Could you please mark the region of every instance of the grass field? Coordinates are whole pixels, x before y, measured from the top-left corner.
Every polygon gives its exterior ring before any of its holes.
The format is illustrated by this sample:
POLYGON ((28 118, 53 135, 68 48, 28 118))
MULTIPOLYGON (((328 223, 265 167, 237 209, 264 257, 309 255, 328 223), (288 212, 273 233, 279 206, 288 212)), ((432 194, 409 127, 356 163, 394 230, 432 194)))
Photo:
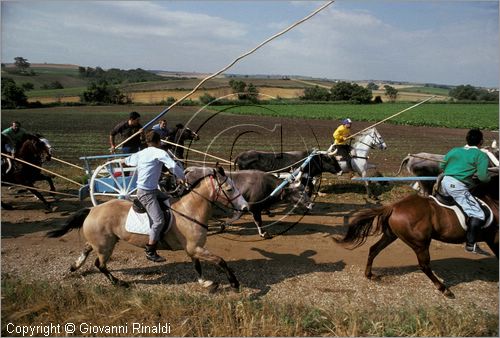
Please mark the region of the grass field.
MULTIPOLYGON (((3 276, 2 281, 3 304, 2 313, 2 336, 11 336, 8 331, 7 322, 21 322, 25 325, 38 325, 51 322, 58 323, 85 321, 91 322, 94 327, 116 326, 128 327, 128 332, 118 332, 111 336, 138 336, 131 331, 130 321, 135 318, 144 323, 168 323, 171 331, 166 336, 359 336, 491 336, 498 334, 498 320, 493 314, 484 314, 478 309, 465 315, 460 315, 439 306, 428 309, 410 306, 404 309, 394 309, 379 303, 376 312, 372 309, 360 309, 355 311, 339 307, 326 309, 316 307, 252 300, 240 295, 196 296, 184 293, 174 294, 156 290, 148 292, 134 289, 124 289, 114 288, 112 292, 107 287, 88 285, 76 287, 49 284, 48 282, 26 282, 3 276)), ((80 326, 84 331, 91 326, 80 326)), ((147 333, 143 336, 159 336, 147 333)))
MULTIPOLYGON (((395 103, 393 104, 367 105, 337 104, 312 104, 284 105, 268 105, 263 108, 248 106, 216 106, 211 109, 224 110, 234 114, 276 116, 296 118, 321 119, 330 120, 349 117, 355 121, 379 121, 412 106, 410 103, 395 103)), ((498 130, 499 121, 497 104, 437 104, 427 103, 401 114, 389 121, 392 123, 421 126, 433 126, 455 128, 476 128, 498 130)))

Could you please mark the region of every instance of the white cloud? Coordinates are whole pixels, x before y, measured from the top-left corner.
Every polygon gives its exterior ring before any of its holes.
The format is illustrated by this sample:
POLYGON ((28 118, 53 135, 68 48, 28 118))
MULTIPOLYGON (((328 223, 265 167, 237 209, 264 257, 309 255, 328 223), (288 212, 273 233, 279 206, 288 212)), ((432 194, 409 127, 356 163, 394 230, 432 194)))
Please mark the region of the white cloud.
MULTIPOLYGON (((285 28, 300 17, 297 11, 288 14, 278 8, 290 9, 290 3, 277 3, 277 7, 268 7, 280 14, 269 19, 252 22, 242 19, 232 20, 232 13, 219 11, 212 15, 171 9, 169 2, 117 1, 75 2, 12 2, 2 3, 2 60, 21 55, 33 62, 54 62, 75 63, 86 66, 180 70, 214 72, 273 34, 285 28)), ((334 4, 321 13, 265 46, 233 67, 228 72, 272 74, 293 74, 346 79, 387 79, 456 84, 465 83, 481 83, 498 84, 498 20, 488 12, 472 15, 460 23, 423 21, 413 28, 392 19, 390 24, 385 18, 366 9, 352 10, 334 4)), ((304 5, 304 15, 323 2, 292 2, 291 6, 296 9, 304 5)))

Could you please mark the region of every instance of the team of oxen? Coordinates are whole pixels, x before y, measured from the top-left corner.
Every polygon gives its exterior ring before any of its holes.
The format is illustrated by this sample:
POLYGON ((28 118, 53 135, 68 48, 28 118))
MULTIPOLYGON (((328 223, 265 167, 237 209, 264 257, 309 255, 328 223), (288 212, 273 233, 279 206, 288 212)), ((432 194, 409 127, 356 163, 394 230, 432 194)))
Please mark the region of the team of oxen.
MULTIPOLYGON (((204 248, 208 229, 208 219, 213 208, 223 206, 235 214, 225 224, 231 224, 247 211, 251 213, 261 237, 268 237, 268 233, 262 230, 262 212, 270 213, 277 204, 286 204, 303 211, 309 211, 314 207, 310 197, 314 194, 315 182, 323 173, 340 174, 351 171, 366 177, 371 166, 368 162, 369 149, 385 149, 387 145, 375 127, 361 133, 351 144, 352 150, 349 158, 341 158, 331 151, 299 151, 276 153, 253 150, 246 151, 237 156, 234 163, 238 170, 234 171, 204 167, 187 167, 185 171, 189 187, 179 201, 172 204, 170 212, 173 218, 170 228, 165 234, 160 249, 185 250, 192 259, 201 284, 214 290, 217 286, 213 282, 204 280, 202 275, 200 261, 205 261, 219 266, 226 274, 232 287, 239 288, 239 283, 234 274, 222 258, 214 255, 204 248), (203 212, 191 217, 192 211, 175 207, 181 202, 197 211, 199 203, 204 203, 203 212), (288 184, 284 184, 279 172, 284 173, 288 184), (301 167, 297 175, 289 174, 297 168, 301 167), (196 195, 203 198, 195 199, 196 195)), ((371 266, 376 255, 396 239, 400 238, 415 250, 420 266, 443 294, 452 297, 452 293, 433 274, 429 266, 430 258, 428 251, 431 238, 453 243, 462 243, 465 238, 465 230, 461 228, 454 213, 428 199, 434 182, 422 181, 419 186, 423 196, 414 195, 388 206, 357 211, 349 224, 346 236, 338 242, 357 246, 365 242, 367 234, 382 233, 382 238, 370 248, 366 276, 372 279, 371 266), (398 221, 393 219, 396 212, 401 213, 406 208, 415 208, 422 205, 421 214, 437 214, 426 220, 412 220, 410 216, 416 211, 398 217, 407 219, 405 227, 416 227, 405 235, 405 231, 398 229, 398 221), (413 238, 415 230, 429 226, 424 245, 413 238), (442 228, 439 222, 445 222, 454 228, 441 235, 435 228, 442 228)), ((62 228, 48 234, 52 237, 59 237, 74 228, 83 228, 83 232, 88 241, 81 255, 71 268, 72 272, 78 269, 93 249, 97 252, 96 266, 115 284, 127 285, 110 274, 106 264, 119 238, 137 246, 144 246, 147 236, 131 234, 124 227, 127 213, 133 204, 128 201, 114 200, 92 208, 84 208, 71 217, 62 228), (112 223, 104 216, 111 212, 117 215, 112 223)), ((413 176, 438 176, 444 155, 419 153, 409 155, 402 161, 398 175, 404 166, 413 176)), ((498 183, 476 191, 494 216, 494 223, 483 238, 498 258, 498 183)), ((493 144, 489 155, 493 166, 498 167, 498 148, 493 144)), ((4 162, 2 168, 2 181, 17 182, 11 178, 4 162)), ((50 149, 42 149, 42 143, 38 152, 47 152, 45 159, 50 159, 50 149)), ((32 177, 43 178, 38 171, 32 177)), ((32 186, 34 181, 23 182, 32 186)), ((367 183, 367 194, 371 193, 367 183)), ((37 157, 40 166, 42 161, 37 157)))

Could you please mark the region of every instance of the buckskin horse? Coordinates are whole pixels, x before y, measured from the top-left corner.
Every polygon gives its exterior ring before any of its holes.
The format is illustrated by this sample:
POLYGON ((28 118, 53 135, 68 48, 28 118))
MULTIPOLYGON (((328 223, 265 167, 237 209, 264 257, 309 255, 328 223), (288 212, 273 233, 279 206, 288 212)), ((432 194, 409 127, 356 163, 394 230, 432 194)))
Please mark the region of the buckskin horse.
MULTIPOLYGON (((22 185, 29 187, 34 187, 34 182, 44 180, 48 182, 51 191, 55 191, 55 187, 51 177, 41 173, 41 169, 32 166, 15 160, 11 160, 5 157, 6 162, 2 161, 1 177, 3 182, 22 185)), ((51 160, 51 147, 47 140, 40 135, 35 135, 27 134, 16 153, 14 157, 40 167, 45 162, 51 160)), ((45 199, 41 193, 34 189, 26 188, 32 193, 43 203, 47 211, 53 211, 50 203, 45 199)), ((2 153, 5 153, 4 148, 2 148, 2 153)), ((4 140, 1 141, 4 145, 4 140)))
MULTIPOLYGON (((366 278, 373 279, 372 266, 375 257, 385 248, 399 238, 412 248, 416 254, 421 269, 431 280, 440 292, 450 298, 454 298, 454 294, 434 275, 430 267, 430 260, 429 247, 432 239, 448 243, 460 244, 465 242, 466 233, 460 225, 454 212, 438 205, 432 198, 416 195, 411 195, 393 204, 370 209, 364 209, 353 214, 352 219, 349 223, 347 232, 343 239, 336 241, 342 244, 351 244, 353 248, 361 246, 369 236, 382 233, 380 240, 370 247, 365 273, 366 278)), ((485 202, 492 209, 494 216, 493 224, 483 230, 477 241, 485 241, 498 259, 499 249, 498 207, 499 185, 498 175, 492 177, 490 183, 483 183, 471 189, 471 193, 485 202)))
MULTIPOLYGON (((239 289, 239 283, 234 274, 222 258, 211 253, 204 247, 207 237, 208 226, 207 222, 215 202, 237 210, 248 210, 248 204, 242 196, 230 178, 226 176, 222 167, 218 167, 208 175, 202 177, 191 185, 190 192, 171 205, 171 217, 173 217, 170 228, 163 236, 158 245, 159 250, 180 250, 184 249, 191 258, 198 275, 198 281, 205 287, 210 287, 213 292, 217 287, 217 283, 203 279, 200 261, 205 261, 221 268, 226 274, 232 288, 239 289)), ((138 247, 144 247, 148 242, 148 236, 129 232, 124 228, 129 210, 133 206, 131 201, 115 199, 91 208, 85 208, 72 215, 62 228, 47 233, 47 237, 61 237, 72 229, 82 228, 83 234, 87 241, 82 253, 69 270, 74 271, 81 267, 92 250, 96 250, 98 256, 94 265, 114 284, 128 287, 128 283, 113 276, 107 268, 107 263, 117 242, 122 240, 138 247)))

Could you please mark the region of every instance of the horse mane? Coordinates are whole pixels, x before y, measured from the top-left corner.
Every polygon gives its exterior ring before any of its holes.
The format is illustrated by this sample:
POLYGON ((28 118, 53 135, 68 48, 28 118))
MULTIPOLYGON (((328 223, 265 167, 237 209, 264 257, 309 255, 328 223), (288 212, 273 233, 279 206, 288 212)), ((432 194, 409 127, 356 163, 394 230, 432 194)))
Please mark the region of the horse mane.
POLYGON ((193 183, 189 185, 189 189, 186 189, 189 191, 196 187, 199 183, 207 177, 216 173, 216 171, 214 168, 210 173, 206 173, 208 174, 202 176, 194 181, 193 183))
POLYGON ((369 133, 373 130, 377 128, 374 127, 372 127, 368 129, 359 133, 357 136, 356 134, 355 141, 357 141, 362 137, 363 137, 369 133))
POLYGON ((474 187, 470 189, 471 194, 472 194, 477 197, 481 198, 487 196, 493 199, 498 202, 499 200, 499 175, 493 175, 490 181, 488 182, 483 182, 474 187))

